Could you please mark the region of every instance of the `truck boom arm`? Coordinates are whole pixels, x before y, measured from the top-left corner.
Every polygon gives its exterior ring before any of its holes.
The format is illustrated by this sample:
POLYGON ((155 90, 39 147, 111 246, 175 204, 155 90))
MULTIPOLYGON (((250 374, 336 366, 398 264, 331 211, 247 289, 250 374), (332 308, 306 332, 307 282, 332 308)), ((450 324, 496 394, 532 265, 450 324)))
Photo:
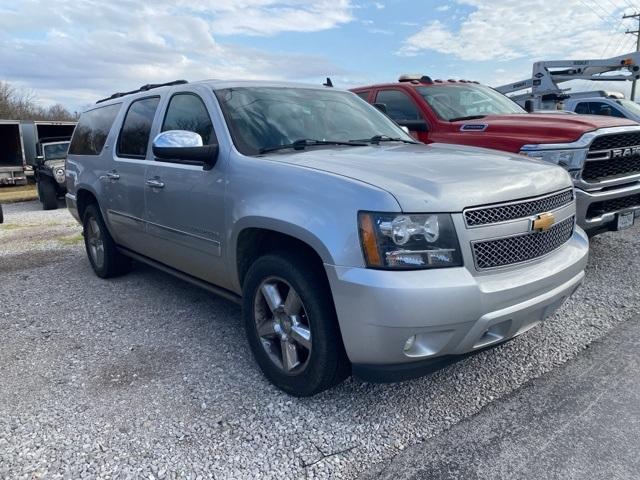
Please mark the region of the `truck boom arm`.
POLYGON ((572 80, 615 81, 631 81, 640 78, 640 52, 630 53, 606 59, 538 61, 534 63, 531 78, 498 87, 495 89, 504 94, 512 93, 531 88, 531 93, 518 95, 513 99, 517 101, 525 98, 529 99, 538 100, 544 95, 563 94, 563 90, 557 84, 572 80), (614 75, 603 75, 603 74, 616 71, 621 73, 614 75))

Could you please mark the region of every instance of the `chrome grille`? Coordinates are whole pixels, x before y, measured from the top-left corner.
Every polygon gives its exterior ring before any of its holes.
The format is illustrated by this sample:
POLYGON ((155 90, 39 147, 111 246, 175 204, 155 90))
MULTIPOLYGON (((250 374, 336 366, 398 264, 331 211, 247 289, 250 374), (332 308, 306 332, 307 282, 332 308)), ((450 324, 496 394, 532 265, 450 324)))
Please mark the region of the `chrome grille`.
POLYGON ((575 221, 575 217, 571 216, 553 226, 545 232, 533 232, 520 235, 485 241, 480 241, 472 243, 473 252, 476 268, 480 270, 515 264, 534 259, 545 255, 560 247, 570 239, 573 233, 575 221))
POLYGON ((466 209, 464 212, 465 223, 470 227, 490 224, 528 217, 544 212, 555 210, 568 204, 574 200, 574 194, 572 189, 558 193, 530 199, 504 204, 466 209))

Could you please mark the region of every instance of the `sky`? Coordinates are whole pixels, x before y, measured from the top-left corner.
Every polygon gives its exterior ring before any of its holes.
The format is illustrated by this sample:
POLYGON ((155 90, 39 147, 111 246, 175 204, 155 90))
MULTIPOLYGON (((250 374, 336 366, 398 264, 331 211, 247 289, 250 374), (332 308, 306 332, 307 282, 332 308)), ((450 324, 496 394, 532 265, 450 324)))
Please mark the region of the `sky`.
MULTIPOLYGON (((640 11, 640 0, 462 0, 442 1, 420 0, 382 0, 370 2, 355 0, 158 0, 146 2, 122 0, 1 0, 0 5, 0 79, 33 92, 42 104, 62 103, 73 112, 115 92, 135 89, 142 85, 181 79, 266 79, 321 83, 328 75, 336 86, 344 88, 396 80, 401 73, 421 73, 437 78, 469 79, 496 86, 527 78, 535 60, 606 58, 635 50, 635 37, 624 33, 626 29, 637 29, 637 22, 622 19, 622 14, 640 11)), ((595 86, 586 82, 572 82, 574 90, 605 88, 628 92, 629 82, 595 86)))

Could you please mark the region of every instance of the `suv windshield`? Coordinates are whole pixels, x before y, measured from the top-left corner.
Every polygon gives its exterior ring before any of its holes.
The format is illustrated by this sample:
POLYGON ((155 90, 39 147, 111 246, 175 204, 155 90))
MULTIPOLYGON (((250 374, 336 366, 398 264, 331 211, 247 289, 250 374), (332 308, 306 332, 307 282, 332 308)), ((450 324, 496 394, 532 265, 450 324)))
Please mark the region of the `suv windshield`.
POLYGON ((417 87, 416 89, 419 93, 441 119, 449 121, 461 120, 469 118, 478 118, 482 116, 496 114, 517 114, 527 112, 509 98, 490 88, 482 85, 458 83, 457 84, 427 87, 417 87))
POLYGON ((333 90, 269 87, 239 87, 219 90, 215 91, 228 124, 237 150, 246 155, 253 155, 296 143, 298 147, 321 146, 333 142, 342 142, 354 145, 362 145, 361 140, 383 137, 393 140, 415 142, 412 138, 383 114, 353 93, 333 90))
POLYGON ((64 159, 66 158, 69 145, 69 142, 62 143, 50 144, 43 146, 43 156, 45 161, 49 160, 64 159))

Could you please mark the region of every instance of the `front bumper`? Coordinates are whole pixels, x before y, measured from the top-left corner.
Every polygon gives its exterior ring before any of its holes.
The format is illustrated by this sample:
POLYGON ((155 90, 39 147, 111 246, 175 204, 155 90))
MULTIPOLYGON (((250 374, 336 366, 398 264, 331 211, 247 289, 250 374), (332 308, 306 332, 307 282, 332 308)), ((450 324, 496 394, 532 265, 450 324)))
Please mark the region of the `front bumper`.
POLYGON ((331 287, 346 352, 356 372, 376 367, 388 373, 395 366, 399 372, 405 372, 422 363, 451 355, 463 355, 507 340, 526 331, 553 313, 582 283, 588 256, 588 239, 583 231, 577 228, 571 240, 550 255, 516 269, 474 275, 464 267, 444 269, 409 271, 388 271, 325 265, 331 287), (416 336, 411 348, 405 349, 407 339, 416 336))
POLYGON ((629 205, 622 208, 611 207, 607 208, 607 204, 612 205, 625 202, 615 202, 613 201, 620 200, 640 195, 640 181, 629 185, 607 190, 589 191, 578 188, 575 189, 577 214, 577 224, 587 231, 592 231, 610 229, 614 229, 617 215, 622 212, 633 210, 636 216, 640 216, 640 202, 627 202, 629 205), (605 206, 604 212, 597 208, 599 205, 605 206))

